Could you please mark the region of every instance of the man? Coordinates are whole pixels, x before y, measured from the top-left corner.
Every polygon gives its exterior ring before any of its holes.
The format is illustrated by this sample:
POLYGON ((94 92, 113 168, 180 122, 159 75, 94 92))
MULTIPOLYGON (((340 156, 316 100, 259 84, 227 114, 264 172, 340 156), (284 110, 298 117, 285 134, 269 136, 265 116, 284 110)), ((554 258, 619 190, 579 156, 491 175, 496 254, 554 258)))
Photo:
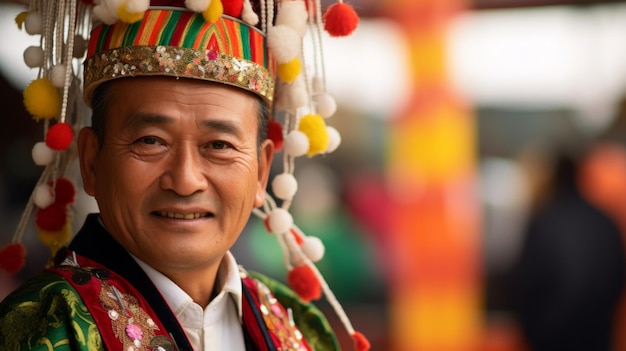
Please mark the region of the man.
MULTIPOLYGON (((281 284, 240 269, 229 251, 243 229, 252 210, 265 204, 269 170, 275 146, 267 137, 268 107, 273 94, 263 62, 271 62, 255 41, 255 29, 226 16, 208 21, 206 11, 202 15, 179 8, 150 8, 131 24, 122 23, 129 13, 130 2, 118 8, 119 21, 108 19, 112 24, 99 26, 92 33, 85 74, 85 99, 93 108, 92 126, 81 129, 76 142, 85 192, 95 198, 101 213, 90 215, 68 247, 58 250, 53 268, 30 280, 0 304, 0 350, 337 350, 336 339, 321 312, 281 284), (206 32, 206 47, 175 46, 173 37, 181 43, 200 43, 206 32)), ((361 336, 356 336, 359 351, 369 347, 361 336)), ((103 0, 98 13, 108 10, 103 0)))

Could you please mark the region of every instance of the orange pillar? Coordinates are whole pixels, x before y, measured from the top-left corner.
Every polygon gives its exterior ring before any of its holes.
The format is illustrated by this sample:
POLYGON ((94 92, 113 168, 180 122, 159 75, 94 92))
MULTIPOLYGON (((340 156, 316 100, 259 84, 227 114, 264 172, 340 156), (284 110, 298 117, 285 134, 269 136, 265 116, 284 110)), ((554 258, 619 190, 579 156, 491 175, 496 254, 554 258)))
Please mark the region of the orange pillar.
POLYGON ((450 84, 446 63, 446 32, 454 16, 464 9, 464 0, 388 0, 385 5, 388 12, 404 29, 409 49, 408 69, 411 85, 410 102, 401 115, 394 119, 391 126, 387 176, 392 196, 390 225, 392 246, 391 268, 391 324, 393 349, 400 351, 471 351, 476 349, 481 328, 479 266, 479 215, 475 174, 475 134, 473 117, 466 103, 456 94, 450 84))

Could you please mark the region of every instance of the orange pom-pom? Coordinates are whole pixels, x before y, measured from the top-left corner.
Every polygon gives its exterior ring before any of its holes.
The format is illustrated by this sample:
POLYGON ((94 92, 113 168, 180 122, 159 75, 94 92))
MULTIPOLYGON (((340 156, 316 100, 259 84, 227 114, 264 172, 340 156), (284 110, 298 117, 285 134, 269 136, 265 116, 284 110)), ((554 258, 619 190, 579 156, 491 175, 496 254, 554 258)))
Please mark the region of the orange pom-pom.
POLYGON ((354 342, 355 347, 355 351, 365 351, 369 350, 371 346, 369 342, 365 336, 361 333, 359 332, 355 332, 351 335, 354 342))
MULTIPOLYGON (((56 185, 54 189, 55 195, 55 199, 54 203, 58 204, 67 205, 74 203, 75 199, 76 191, 75 186, 71 180, 63 177, 56 179, 56 185)), ((48 185, 52 186, 54 183, 54 181, 49 181, 48 185)))
POLYGON ((73 140, 74 134, 72 128, 69 124, 65 123, 57 123, 49 129, 46 135, 46 145, 53 150, 58 151, 62 151, 68 148, 73 140))
POLYGON ((275 149, 275 153, 282 149, 283 141, 282 125, 278 122, 274 120, 269 120, 267 128, 267 137, 274 143, 275 149))
POLYGON ((26 253, 25 247, 20 243, 11 243, 6 246, 0 250, 0 269, 1 269, 10 274, 14 274, 21 270, 24 265, 24 261, 26 253))
POLYGON ((67 209, 66 205, 56 203, 49 206, 44 209, 38 209, 36 213, 36 220, 35 220, 37 228, 45 231, 52 232, 60 231, 65 225, 67 220, 67 209))
POLYGON ((356 28, 359 22, 359 18, 351 5, 341 2, 329 6, 323 17, 324 21, 324 29, 332 36, 337 37, 350 35, 356 28))
POLYGON ((288 284, 301 299, 307 302, 313 300, 319 299, 321 296, 321 286, 312 268, 307 265, 304 265, 293 268, 288 274, 287 279, 288 284))

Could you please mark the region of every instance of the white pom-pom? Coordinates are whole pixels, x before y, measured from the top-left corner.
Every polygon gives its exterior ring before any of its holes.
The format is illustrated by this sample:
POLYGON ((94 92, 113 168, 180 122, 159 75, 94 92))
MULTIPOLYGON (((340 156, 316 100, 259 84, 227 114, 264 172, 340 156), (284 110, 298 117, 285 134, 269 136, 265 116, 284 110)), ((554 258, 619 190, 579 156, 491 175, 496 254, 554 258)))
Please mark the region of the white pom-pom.
POLYGON ((276 16, 276 25, 284 25, 291 28, 297 32, 300 37, 304 37, 307 27, 307 20, 308 16, 305 3, 303 0, 296 0, 294 1, 286 1, 282 2, 276 16))
POLYGON ((258 16, 253 10, 251 5, 250 0, 244 0, 242 12, 241 16, 243 21, 252 26, 256 26, 257 25, 259 21, 259 17, 258 16))
POLYGON ((40 12, 35 11, 28 13, 24 21, 25 30, 28 34, 32 35, 41 34, 43 29, 43 18, 40 12))
POLYGON ((41 141, 36 143, 33 147, 32 152, 32 157, 35 164, 40 166, 44 166, 50 164, 53 160, 56 152, 47 146, 45 142, 41 141))
POLYGON ((287 83, 277 80, 274 98, 274 105, 273 107, 275 111, 294 111, 301 107, 307 106, 309 102, 309 98, 304 81, 303 76, 301 75, 296 78, 295 82, 287 83))
POLYGON ((307 153, 309 146, 309 141, 307 136, 302 132, 298 130, 294 130, 289 133, 284 140, 283 146, 285 150, 285 152, 292 156, 297 157, 301 156, 307 153))
POLYGON ((308 236, 304 238, 303 244, 302 242, 301 247, 304 254, 313 262, 317 262, 321 260, 324 256, 325 252, 325 246, 319 238, 312 236, 308 236))
POLYGON ((139 13, 144 12, 148 9, 150 5, 150 1, 148 0, 126 0, 126 8, 128 12, 133 13, 139 13))
POLYGON ((325 153, 331 153, 336 150, 341 143, 341 136, 339 132, 334 128, 330 126, 327 126, 326 129, 327 129, 327 133, 329 137, 329 142, 327 147, 325 151, 325 153))
POLYGON ((185 0, 185 6, 190 10, 200 13, 204 11, 208 8, 211 1, 212 0, 185 0))
POLYGON ((54 86, 58 88, 62 88, 64 86, 65 78, 66 68, 64 64, 59 64, 54 66, 53 66, 49 72, 49 79, 54 86))
POLYGON ((269 213, 268 218, 268 225, 271 233, 276 234, 282 234, 288 232, 293 224, 293 219, 291 215, 287 210, 280 208, 276 208, 269 213))
POLYGON ((335 100, 330 94, 326 93, 321 93, 314 96, 314 100, 316 103, 316 110, 323 118, 327 118, 331 117, 335 113, 337 109, 337 105, 335 100))
POLYGON ((286 91, 287 95, 289 108, 292 110, 295 110, 301 107, 308 105, 309 100, 309 96, 307 92, 306 86, 303 78, 300 76, 291 84, 286 87, 286 91))
POLYGON ((268 31, 267 40, 267 47, 278 64, 290 62, 292 60, 298 55, 301 45, 301 39, 297 32, 293 29, 283 25, 279 25, 270 28, 268 31))
POLYGON ((74 38, 73 57, 76 58, 81 58, 84 56, 87 49, 88 41, 83 37, 77 34, 74 38))
POLYGON ((108 2, 101 1, 100 4, 94 6, 93 11, 93 15, 98 19, 107 25, 111 25, 118 21, 118 17, 115 8, 111 9, 108 4, 108 2))
POLYGON ((33 192, 33 201, 35 205, 39 208, 44 209, 51 205, 54 201, 53 191, 52 191, 51 187, 46 184, 41 184, 36 186, 33 192))
POLYGON ((298 187, 297 181, 293 175, 289 173, 282 173, 274 178, 272 182, 272 189, 277 198, 284 200, 290 199, 294 196, 297 191, 298 187))
POLYGON ((326 91, 325 86, 323 78, 319 76, 314 76, 312 79, 312 92, 315 93, 322 93, 326 91))
POLYGON ((44 60, 44 52, 42 48, 37 46, 29 46, 24 52, 24 60, 27 66, 31 68, 39 67, 43 66, 44 60))

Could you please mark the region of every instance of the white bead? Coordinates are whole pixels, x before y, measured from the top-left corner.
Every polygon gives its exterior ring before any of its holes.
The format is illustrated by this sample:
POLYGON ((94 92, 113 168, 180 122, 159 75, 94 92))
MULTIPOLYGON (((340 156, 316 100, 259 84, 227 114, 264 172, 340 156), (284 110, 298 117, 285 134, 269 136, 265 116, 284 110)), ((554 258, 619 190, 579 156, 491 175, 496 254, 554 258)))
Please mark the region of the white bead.
POLYGON ((33 35, 41 34, 43 27, 43 18, 40 12, 31 12, 25 17, 24 24, 25 30, 28 34, 33 35))
POLYGON ((286 209, 278 208, 271 211, 269 215, 268 221, 268 225, 272 234, 282 234, 288 232, 293 224, 293 219, 290 213, 286 209))
POLYGON ((325 153, 331 153, 336 150, 341 143, 341 135, 334 127, 328 126, 325 128, 327 129, 327 133, 329 137, 329 142, 327 147, 325 151, 325 153))
POLYGON ((289 132, 284 141, 283 146, 286 152, 290 155, 296 157, 304 155, 308 151, 309 147, 309 141, 307 136, 303 132, 296 130, 289 132))
POLYGON ((40 67, 43 65, 44 59, 44 52, 42 48, 37 46, 29 46, 24 52, 24 60, 27 66, 31 68, 40 67))
POLYGON ((273 191, 277 198, 284 200, 290 199, 294 196, 297 191, 298 186, 297 181, 293 175, 289 173, 284 173, 275 177, 272 182, 272 187, 273 191))
POLYGON ((31 154, 34 162, 36 165, 43 166, 50 164, 53 160, 56 154, 56 152, 47 146, 45 142, 41 141, 36 143, 33 147, 31 154))
POLYGON ((316 109, 319 114, 324 118, 328 118, 335 114, 337 109, 337 105, 335 100, 330 94, 326 93, 322 93, 315 95, 314 100, 317 104, 316 109))
POLYGON ((53 66, 49 72, 49 77, 51 82, 55 87, 59 88, 63 88, 65 80, 66 69, 64 64, 59 64, 54 66, 53 66))
POLYGON ((33 201, 35 205, 39 208, 44 209, 51 205, 54 201, 53 193, 51 187, 46 184, 41 184, 36 186, 33 192, 33 201))
POLYGON ((301 248, 303 252, 312 262, 316 262, 320 260, 324 257, 325 251, 325 246, 319 238, 313 236, 305 237, 303 243, 301 244, 301 248))

